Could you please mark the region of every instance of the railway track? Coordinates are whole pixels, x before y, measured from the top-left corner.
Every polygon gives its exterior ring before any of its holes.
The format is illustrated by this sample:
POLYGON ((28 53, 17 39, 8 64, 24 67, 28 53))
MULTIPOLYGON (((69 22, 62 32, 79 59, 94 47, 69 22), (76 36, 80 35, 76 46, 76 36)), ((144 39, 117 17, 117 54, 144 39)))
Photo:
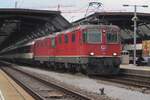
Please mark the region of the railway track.
POLYGON ((91 96, 91 97, 88 95, 82 94, 79 92, 68 89, 67 88, 54 83, 52 83, 35 75, 32 73, 33 74, 26 72, 25 72, 22 70, 12 67, 2 67, 3 72, 4 71, 11 77, 20 85, 30 94, 37 100, 103 100, 97 97, 91 96))
POLYGON ((118 79, 126 81, 128 85, 131 85, 134 84, 132 85, 137 87, 150 89, 150 77, 140 76, 142 75, 137 75, 131 74, 133 75, 129 74, 120 74, 120 77, 115 77, 116 79, 119 78, 118 79))
MULTIPOLYGON (((97 76, 92 76, 92 78, 96 78, 95 79, 107 81, 115 83, 123 84, 125 85, 134 87, 139 88, 141 89, 142 87, 142 92, 148 93, 144 91, 146 90, 150 90, 150 77, 142 76, 138 75, 130 74, 121 73, 120 75, 116 76, 103 77, 97 76)), ((72 90, 70 95, 69 89, 67 89, 67 92, 63 93, 65 92, 55 92, 49 93, 50 89, 42 89, 42 88, 38 90, 35 89, 30 87, 32 89, 28 91, 31 92, 36 92, 32 94, 34 95, 32 96, 38 97, 38 95, 41 99, 37 99, 36 97, 36 100, 43 100, 43 99, 46 100, 50 98, 52 98, 49 100, 52 100, 58 98, 58 100, 100 100, 98 99, 102 100, 104 100, 96 97, 95 97, 87 95, 84 94, 84 95, 77 92, 76 91, 74 95, 74 93, 72 90), (55 95, 44 95, 44 97, 42 93, 42 96, 39 91, 43 91, 44 93, 45 94, 52 94, 54 93, 55 95), (72 93, 73 92, 73 95, 72 93), (77 96, 76 94, 77 93, 77 96), (61 95, 58 95, 59 94, 61 95)), ((48 82, 47 81, 47 80, 42 79, 38 77, 32 73, 32 75, 27 72, 25 72, 15 67, 10 67, 12 68, 6 67, 4 69, 8 74, 18 73, 18 72, 22 74, 23 73, 28 76, 34 78, 30 80, 32 81, 30 82, 31 81, 27 82, 30 84, 34 83, 38 83, 39 82, 34 82, 33 83, 33 79, 36 79, 41 82, 43 83, 43 80, 45 85, 45 81, 48 86, 51 86, 48 84, 56 85, 48 82), (10 73, 9 71, 7 72, 7 70, 8 70, 13 70, 15 71, 10 73)), ((62 91, 66 91, 66 87, 65 90, 62 86, 58 86, 60 89, 60 87, 63 88, 62 91)), ((18 76, 22 77, 26 77, 24 76, 18 75, 18 76)), ((9 75, 12 77, 14 76, 9 75)), ((26 88, 25 85, 24 87, 26 88)), ((24 81, 23 83, 25 83, 24 81)), ((29 86, 28 84, 27 86, 29 86)))
POLYGON ((120 74, 116 76, 101 77, 98 76, 94 77, 96 76, 92 77, 100 80, 102 80, 112 82, 126 85, 131 86, 138 88, 141 88, 150 90, 150 77, 139 76, 132 74, 133 75, 127 74, 120 74))

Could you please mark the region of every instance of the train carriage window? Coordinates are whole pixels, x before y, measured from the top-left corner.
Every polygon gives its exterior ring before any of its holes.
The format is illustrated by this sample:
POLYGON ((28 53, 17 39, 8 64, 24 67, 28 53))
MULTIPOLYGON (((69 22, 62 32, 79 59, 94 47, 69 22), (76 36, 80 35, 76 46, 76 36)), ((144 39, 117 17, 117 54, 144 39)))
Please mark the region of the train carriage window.
POLYGON ((41 47, 43 47, 43 42, 41 40, 41 47))
POLYGON ((43 42, 43 47, 46 47, 47 45, 45 39, 43 42))
POLYGON ((29 53, 31 49, 31 45, 28 46, 27 45, 24 49, 24 52, 27 53, 29 53))
POLYGON ((65 43, 68 43, 68 35, 66 33, 64 36, 65 43))
POLYGON ((58 39, 59 38, 55 37, 55 45, 59 44, 58 43, 58 39))
POLYGON ((38 47, 40 47, 40 43, 38 41, 38 47))
POLYGON ((62 43, 62 39, 60 34, 58 37, 59 43, 60 45, 62 43))
POLYGON ((49 45, 48 40, 49 42, 48 37, 45 42, 46 46, 49 47, 49 45))
POLYGON ((52 43, 51 42, 51 37, 49 40, 50 44, 49 43, 50 47, 52 43))
POLYGON ((83 30, 83 35, 82 33, 83 37, 82 35, 83 39, 83 42, 86 42, 87 40, 87 31, 85 30, 83 30))
POLYGON ((19 53, 29 53, 31 49, 31 45, 26 46, 20 47, 14 50, 16 52, 17 51, 19 53))
POLYGON ((38 47, 38 43, 39 44, 37 40, 35 46, 36 47, 38 47))
POLYGON ((40 40, 39 46, 42 47, 42 44, 40 40))
POLYGON ((55 38, 51 38, 51 45, 54 49, 56 45, 55 42, 55 38))
POLYGON ((43 42, 41 40, 41 47, 43 47, 43 42))
POLYGON ((47 45, 46 38, 43 42, 43 45, 46 49, 47 45))
POLYGON ((76 37, 75 32, 73 32, 72 37, 72 42, 75 42, 76 37))

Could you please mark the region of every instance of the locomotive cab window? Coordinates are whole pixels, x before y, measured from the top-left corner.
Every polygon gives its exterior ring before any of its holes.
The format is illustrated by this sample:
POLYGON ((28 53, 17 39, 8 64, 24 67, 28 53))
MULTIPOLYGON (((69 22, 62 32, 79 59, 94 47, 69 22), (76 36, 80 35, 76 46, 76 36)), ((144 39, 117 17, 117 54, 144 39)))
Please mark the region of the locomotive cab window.
POLYGON ((118 33, 116 32, 107 32, 107 42, 110 43, 114 43, 118 42, 118 33))
POLYGON ((100 28, 92 28, 90 29, 91 28, 87 29, 87 36, 86 36, 88 44, 89 43, 100 43, 101 41, 101 33, 99 29, 100 28))

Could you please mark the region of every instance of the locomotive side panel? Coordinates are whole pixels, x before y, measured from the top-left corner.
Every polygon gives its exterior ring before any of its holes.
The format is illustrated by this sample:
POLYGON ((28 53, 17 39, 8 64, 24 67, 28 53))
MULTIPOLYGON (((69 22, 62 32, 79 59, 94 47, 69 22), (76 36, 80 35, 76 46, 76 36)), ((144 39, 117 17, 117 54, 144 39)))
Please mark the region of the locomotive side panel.
POLYGON ((75 30, 75 31, 70 32, 60 35, 56 36, 56 44, 57 42, 55 53, 56 51, 55 60, 57 62, 62 62, 75 63, 79 63, 79 61, 80 53, 82 52, 80 42, 80 34, 79 30, 75 30), (59 38, 63 39, 62 40, 59 44, 59 40, 60 42, 59 38))

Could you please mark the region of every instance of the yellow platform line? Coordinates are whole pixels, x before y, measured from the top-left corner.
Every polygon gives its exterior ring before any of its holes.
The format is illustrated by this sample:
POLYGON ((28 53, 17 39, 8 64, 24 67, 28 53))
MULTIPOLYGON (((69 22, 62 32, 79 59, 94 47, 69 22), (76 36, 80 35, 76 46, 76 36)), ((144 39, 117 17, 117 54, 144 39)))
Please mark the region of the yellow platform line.
POLYGON ((7 86, 3 85, 8 89, 6 90, 4 90, 4 89, 0 91, 4 92, 3 95, 6 99, 7 100, 33 100, 35 99, 31 96, 21 87, 13 80, 4 72, 1 70, 0 71, 1 75, 0 73, 2 79, 3 76, 3 80, 4 78, 6 82, 7 80, 7 83, 9 86, 7 86), (8 88, 12 89, 14 92, 15 93, 9 93, 8 88), (10 86, 11 86, 12 87, 8 87, 10 86), (10 97, 11 96, 13 97, 10 97))
POLYGON ((0 100, 5 100, 3 95, 0 89, 0 100))

